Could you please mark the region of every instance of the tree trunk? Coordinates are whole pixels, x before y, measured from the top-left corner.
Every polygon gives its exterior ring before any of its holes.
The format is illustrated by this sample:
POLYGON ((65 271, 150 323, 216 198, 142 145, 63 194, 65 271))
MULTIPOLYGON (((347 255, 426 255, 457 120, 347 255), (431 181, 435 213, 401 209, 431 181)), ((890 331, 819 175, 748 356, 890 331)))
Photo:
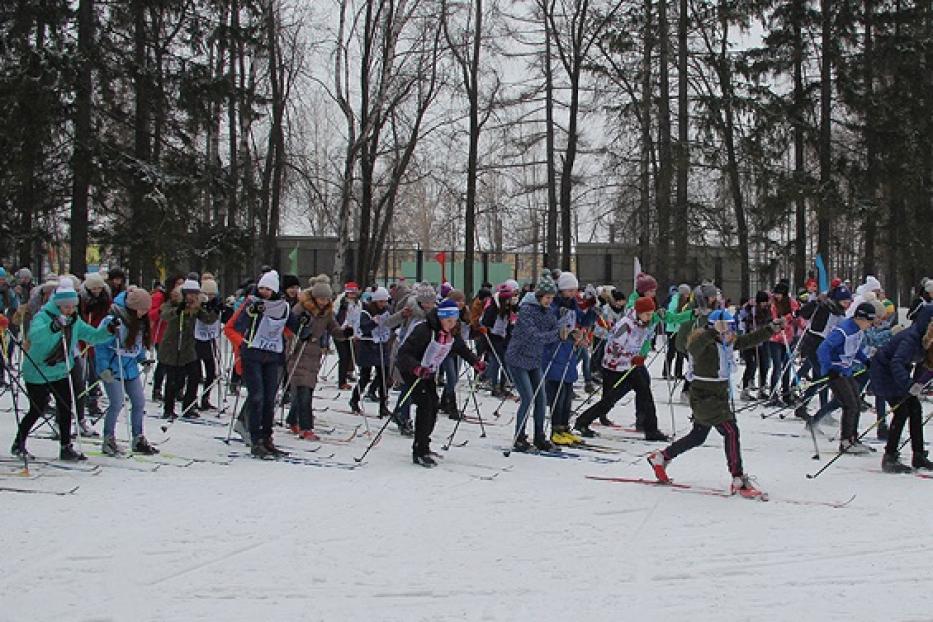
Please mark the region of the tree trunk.
POLYGON ((876 247, 878 203, 879 195, 877 185, 877 145, 874 108, 874 54, 873 37, 874 15, 874 0, 865 0, 864 48, 863 55, 866 108, 864 127, 866 150, 866 172, 864 198, 868 204, 863 223, 864 249, 862 267, 863 274, 876 274, 876 247))
POLYGON ((828 270, 832 271, 832 259, 829 254, 830 226, 835 194, 833 189, 831 131, 832 81, 832 55, 831 50, 834 43, 832 39, 833 32, 832 23, 832 0, 821 0, 821 43, 822 47, 820 77, 820 127, 819 140, 820 208, 818 214, 818 237, 817 250, 822 256, 828 270))
POLYGON ((639 166, 640 191, 639 212, 639 237, 640 259, 643 265, 650 265, 651 261, 650 252, 651 236, 650 212, 651 183, 650 170, 650 154, 652 146, 651 121, 652 106, 652 52, 654 40, 652 26, 652 0, 645 0, 645 16, 643 50, 642 67, 641 104, 642 108, 641 121, 641 146, 639 166))
POLYGON ((558 259, 558 211, 555 151, 555 138, 553 110, 554 106, 551 30, 548 14, 552 10, 553 0, 546 0, 543 4, 545 28, 545 55, 544 59, 545 75, 545 118, 547 182, 547 209, 544 264, 549 268, 556 268, 558 259))
POLYGON ((679 281, 686 280, 685 264, 683 260, 687 255, 689 231, 688 194, 688 182, 690 162, 689 157, 689 113, 687 72, 689 51, 688 46, 688 0, 679 0, 678 42, 678 123, 677 164, 677 185, 676 208, 673 218, 674 256, 681 259, 677 264, 677 268, 671 276, 679 281))
MULTIPOLYGON (((150 159, 150 115, 151 97, 148 81, 146 25, 145 13, 147 4, 144 0, 134 0, 132 6, 134 21, 134 63, 133 70, 134 102, 134 145, 133 152, 135 169, 130 194, 130 216, 144 228, 154 220, 147 215, 146 196, 149 188, 142 168, 150 159)), ((138 242, 130 244, 127 272, 128 278, 151 274, 153 259, 147 245, 138 242)))
POLYGON ((791 11, 793 37, 792 60, 794 77, 792 113, 794 160, 794 198, 795 216, 794 269, 794 283, 799 286, 805 282, 807 274, 807 228, 806 197, 804 192, 805 180, 805 152, 804 135, 805 113, 803 74, 803 43, 802 22, 804 15, 804 0, 794 0, 791 11))
POLYGON ((467 168, 467 184, 464 220, 465 228, 464 283, 460 286, 469 301, 475 289, 474 281, 475 227, 477 171, 478 167, 478 149, 481 130, 479 120, 479 82, 480 58, 482 38, 482 0, 474 0, 474 24, 472 54, 469 64, 467 91, 470 104, 469 119, 469 148, 467 168))
POLYGON ((80 0, 78 8, 78 45, 79 61, 75 100, 75 118, 74 135, 75 145, 72 162, 73 176, 70 222, 70 269, 75 275, 83 276, 87 270, 86 259, 88 240, 88 208, 92 169, 91 128, 91 109, 93 90, 91 69, 92 63, 90 56, 94 47, 94 11, 93 0, 80 0))
POLYGON ((669 53, 670 49, 669 26, 667 15, 667 4, 669 0, 658 0, 659 61, 659 91, 658 109, 659 155, 660 167, 657 180, 656 198, 658 227, 657 262, 656 260, 655 276, 662 290, 668 285, 670 260, 671 190, 673 160, 671 138, 669 72, 669 53))
MULTIPOLYGON (((570 77, 570 100, 567 144, 563 162, 560 193, 561 231, 562 244, 561 263, 561 270, 567 271, 571 270, 572 238, 572 182, 573 169, 576 157, 578 138, 579 82, 582 59, 575 59, 573 72, 570 77)), ((573 49, 573 55, 579 54, 578 49, 573 49)))

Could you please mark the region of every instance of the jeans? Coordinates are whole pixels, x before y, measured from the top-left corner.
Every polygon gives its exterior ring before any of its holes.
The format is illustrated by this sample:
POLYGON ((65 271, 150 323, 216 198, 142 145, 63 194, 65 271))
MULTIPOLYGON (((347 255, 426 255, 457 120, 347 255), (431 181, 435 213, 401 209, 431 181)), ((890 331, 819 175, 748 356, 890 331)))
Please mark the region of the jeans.
POLYGON ((314 391, 311 387, 291 385, 291 391, 292 399, 286 421, 287 425, 297 424, 300 430, 312 430, 314 426, 312 404, 314 391))
POLYGON ((250 408, 249 419, 249 426, 252 442, 256 443, 267 438, 271 438, 274 418, 275 399, 281 372, 281 362, 245 362, 243 366, 243 379, 247 389, 250 408))
POLYGON ((532 397, 534 396, 533 414, 534 424, 534 439, 544 439, 544 426, 547 406, 546 401, 545 391, 539 389, 543 372, 539 368, 529 369, 510 367, 510 372, 520 397, 520 404, 516 415, 515 436, 524 435, 526 427, 528 412, 532 405, 532 397))
MULTIPOLYGON (((143 423, 145 400, 142 378, 138 376, 132 380, 125 380, 126 392, 129 398, 131 407, 130 412, 130 419, 133 438, 143 435, 143 423)), ((124 399, 123 381, 117 379, 111 382, 103 383, 109 402, 104 421, 104 436, 114 436, 118 416, 123 407, 124 399)))
POLYGON ((444 360, 440 368, 440 372, 443 376, 445 380, 442 396, 447 399, 454 397, 458 378, 458 356, 451 352, 444 360))
POLYGON ((545 387, 547 400, 551 407, 551 414, 552 430, 569 428, 570 409, 572 400, 573 384, 556 380, 545 380, 545 387))
POLYGON ((784 343, 768 341, 768 351, 771 367, 770 390, 773 395, 780 378, 782 395, 789 394, 790 374, 790 369, 783 369, 788 360, 788 354, 784 343))

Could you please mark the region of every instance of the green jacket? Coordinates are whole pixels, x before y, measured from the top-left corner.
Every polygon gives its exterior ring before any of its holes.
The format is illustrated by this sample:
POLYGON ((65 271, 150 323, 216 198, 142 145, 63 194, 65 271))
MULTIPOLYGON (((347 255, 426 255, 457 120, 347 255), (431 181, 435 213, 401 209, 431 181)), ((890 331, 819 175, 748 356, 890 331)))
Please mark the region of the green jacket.
POLYGON ((200 320, 206 324, 213 324, 217 319, 217 314, 200 307, 195 311, 187 310, 179 312, 179 304, 167 302, 160 307, 160 317, 166 324, 166 329, 158 350, 158 359, 160 363, 172 366, 184 366, 197 360, 194 334, 195 320, 200 320))
POLYGON ((24 358, 22 369, 23 379, 30 384, 43 384, 63 379, 69 375, 74 365, 74 348, 78 341, 84 341, 92 346, 106 341, 112 337, 107 329, 111 320, 109 315, 96 329, 84 322, 77 313, 73 316, 71 325, 63 328, 57 325, 57 319, 61 314, 57 304, 50 300, 41 309, 31 321, 28 335, 29 341, 28 356, 24 358), (63 333, 68 345, 63 348, 63 333))
MULTIPOLYGON (((690 402, 694 420, 708 426, 714 426, 734 419, 734 414, 729 406, 729 382, 706 381, 695 378, 691 383, 689 392, 690 402)), ((691 334, 687 347, 690 356, 693 373, 698 377, 715 378, 719 377, 720 357, 720 343, 716 339, 715 330, 701 329, 691 334)), ((747 334, 738 336, 733 345, 735 350, 752 348, 768 340, 774 333, 769 325, 747 334)))

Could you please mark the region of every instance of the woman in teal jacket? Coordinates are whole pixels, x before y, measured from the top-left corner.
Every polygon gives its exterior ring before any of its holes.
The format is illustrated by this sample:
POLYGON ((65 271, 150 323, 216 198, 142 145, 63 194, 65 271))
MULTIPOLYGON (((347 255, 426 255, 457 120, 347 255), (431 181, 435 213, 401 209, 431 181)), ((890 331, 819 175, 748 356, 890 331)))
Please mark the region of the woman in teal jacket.
POLYGON ((30 410, 21 422, 11 451, 15 456, 30 457, 26 449, 26 437, 47 407, 51 397, 55 397, 57 418, 60 434, 60 459, 71 461, 85 460, 85 456, 74 449, 70 441, 73 395, 73 389, 70 384, 70 372, 74 365, 74 354, 77 342, 82 340, 94 346, 109 339, 113 317, 108 314, 96 329, 84 322, 77 313, 78 295, 70 281, 65 279, 57 288, 51 298, 32 320, 28 333, 29 343, 22 366, 22 376, 25 381, 30 404, 30 410))
POLYGON ((140 371, 140 364, 147 362, 147 353, 152 344, 148 314, 151 304, 151 296, 146 290, 132 286, 127 291, 117 294, 110 312, 120 320, 120 327, 111 339, 95 347, 95 361, 97 375, 103 382, 109 403, 105 417, 102 452, 112 456, 120 456, 122 452, 116 443, 115 430, 117 419, 126 397, 130 399, 131 448, 132 452, 147 455, 155 454, 159 451, 150 445, 143 434, 143 423, 145 400, 143 381, 140 371))

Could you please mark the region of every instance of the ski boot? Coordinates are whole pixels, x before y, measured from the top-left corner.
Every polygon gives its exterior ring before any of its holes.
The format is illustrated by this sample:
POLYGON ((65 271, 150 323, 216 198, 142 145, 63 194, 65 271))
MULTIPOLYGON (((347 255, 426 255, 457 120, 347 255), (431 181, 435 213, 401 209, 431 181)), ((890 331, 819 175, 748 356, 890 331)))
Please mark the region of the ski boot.
POLYGON ((268 450, 263 442, 260 441, 252 444, 250 453, 252 457, 263 460, 274 460, 275 456, 268 450))
POLYGON ((851 455, 867 455, 873 452, 872 450, 863 444, 857 442, 853 439, 843 439, 839 445, 839 452, 851 455))
POLYGON ((584 388, 585 392, 589 394, 595 393, 598 389, 597 385, 591 381, 586 381, 584 388))
POLYGON ((884 473, 908 473, 912 472, 912 468, 899 461, 899 453, 890 453, 886 452, 883 454, 881 466, 884 473))
POLYGON ((298 433, 298 437, 303 440, 310 441, 320 441, 320 437, 315 434, 313 430, 307 429, 309 430, 302 430, 298 433))
POLYGON ((159 389, 154 389, 151 396, 151 401, 155 402, 159 402, 163 401, 163 395, 161 390, 159 389))
POLYGON ((753 480, 748 475, 744 475, 734 476, 730 490, 733 495, 738 494, 747 499, 758 499, 764 501, 768 499, 767 494, 762 491, 755 486, 753 480))
POLYGON ((747 387, 742 389, 740 400, 747 402, 754 401, 755 399, 749 387, 747 387))
POLYGON ((645 440, 651 442, 665 442, 669 441, 669 437, 663 433, 656 429, 645 432, 645 440))
POLYGON ((62 445, 60 449, 59 459, 63 461, 74 462, 87 460, 85 455, 75 450, 71 444, 66 445, 62 445))
POLYGON ((301 433, 301 431, 297 423, 290 423, 289 425, 288 423, 289 430, 291 433, 297 436, 301 433))
POLYGON ((513 451, 525 453, 531 450, 531 445, 528 440, 526 435, 522 434, 517 437, 513 445, 513 451))
POLYGON ((80 433, 82 437, 89 438, 95 438, 100 436, 91 426, 88 422, 86 418, 83 419, 79 420, 78 425, 80 429, 80 433))
POLYGON ((591 429, 587 426, 578 424, 574 425, 574 433, 578 436, 584 438, 594 438, 598 435, 591 429))
POLYGON ((10 451, 13 456, 20 458, 24 458, 27 460, 35 460, 35 456, 34 456, 26 449, 25 442, 14 441, 10 451))
POLYGON ((576 442, 574 437, 561 428, 553 428, 550 439, 551 443, 558 446, 572 446, 576 442))
POLYGON ((216 410, 216 408, 210 401, 209 396, 205 394, 202 398, 199 406, 199 410, 203 411, 207 411, 216 410))
POLYGON ((102 441, 101 450, 104 455, 115 457, 121 457, 125 454, 119 447, 114 436, 105 436, 102 441))
POLYGON ((413 463, 420 466, 428 468, 432 468, 438 465, 437 461, 434 458, 429 451, 422 453, 413 453, 413 463))
POLYGON ((262 440, 262 444, 267 451, 274 457, 277 458, 288 455, 288 453, 279 449, 274 445, 271 437, 267 437, 262 440))
POLYGON ((602 415, 599 419, 600 425, 607 427, 615 427, 615 426, 614 422, 607 417, 602 415))
POLYGON ((534 446, 538 451, 553 452, 559 452, 561 448, 555 445, 544 436, 536 436, 534 442, 534 446))
POLYGON ((353 414, 358 415, 364 415, 361 407, 359 401, 355 399, 351 399, 349 403, 350 408, 353 414))
POLYGON ((159 453, 159 450, 150 444, 143 434, 138 436, 134 437, 132 447, 133 452, 143 455, 154 455, 159 453))
POLYGON ((913 453, 912 464, 913 468, 920 470, 933 470, 933 463, 928 458, 928 451, 922 451, 913 453))
POLYGON ((671 461, 665 457, 663 451, 655 451, 648 455, 647 460, 652 468, 658 481, 662 483, 670 483, 671 481, 666 471, 666 467, 671 461))
POLYGON ((805 421, 809 421, 810 417, 808 413, 806 404, 800 404, 795 408, 794 412, 794 416, 805 421))

